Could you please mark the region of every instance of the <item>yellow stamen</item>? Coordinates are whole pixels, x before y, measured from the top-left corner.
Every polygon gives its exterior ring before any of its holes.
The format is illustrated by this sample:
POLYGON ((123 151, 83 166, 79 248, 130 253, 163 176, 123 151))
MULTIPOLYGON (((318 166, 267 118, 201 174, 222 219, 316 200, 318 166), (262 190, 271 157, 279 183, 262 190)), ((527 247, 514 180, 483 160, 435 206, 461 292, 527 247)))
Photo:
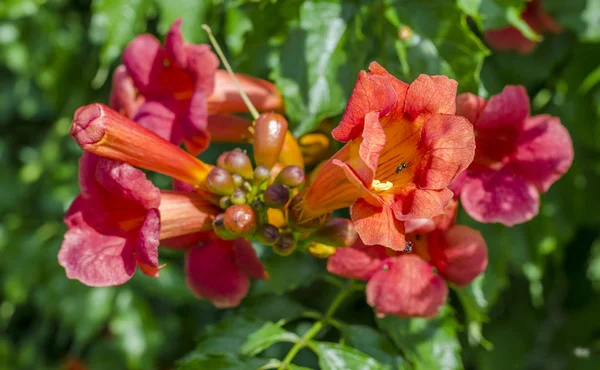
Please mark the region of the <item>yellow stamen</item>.
POLYGON ((382 192, 390 190, 393 186, 393 182, 387 181, 383 183, 378 180, 373 180, 371 187, 371 189, 377 192, 382 192))

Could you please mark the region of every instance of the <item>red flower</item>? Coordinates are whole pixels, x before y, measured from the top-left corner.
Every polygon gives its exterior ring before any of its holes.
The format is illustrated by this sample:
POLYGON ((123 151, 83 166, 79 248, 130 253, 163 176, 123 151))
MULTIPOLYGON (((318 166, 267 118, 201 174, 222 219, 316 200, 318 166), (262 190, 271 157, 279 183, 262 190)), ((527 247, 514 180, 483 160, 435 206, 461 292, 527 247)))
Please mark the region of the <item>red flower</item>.
MULTIPOLYGON (((223 114, 248 111, 240 97, 237 86, 225 71, 217 71, 219 61, 208 45, 197 45, 184 42, 181 31, 181 18, 174 22, 166 36, 164 46, 152 35, 146 34, 138 36, 128 45, 123 54, 123 66, 118 67, 113 77, 113 89, 111 93, 111 103, 112 107, 165 139, 177 144, 183 141, 190 152, 196 155, 208 146, 210 135, 207 129, 208 114, 223 114)), ((236 75, 242 86, 259 110, 277 110, 282 108, 281 96, 273 84, 248 76, 236 75)))
POLYGON ((453 196, 447 185, 472 162, 475 146, 472 126, 465 118, 454 115, 457 83, 444 76, 432 76, 420 75, 410 86, 390 75, 383 67, 374 62, 370 66, 370 73, 361 72, 341 122, 332 132, 335 139, 348 143, 322 166, 295 211, 300 214, 300 221, 309 220, 336 209, 351 206, 351 216, 357 231, 365 244, 378 244, 397 250, 405 249, 404 220, 430 218, 443 213, 444 208, 453 196))
POLYGON ((448 289, 444 279, 460 286, 466 285, 483 272, 487 265, 487 248, 480 233, 465 226, 453 226, 456 206, 452 204, 447 209, 446 215, 436 219, 433 232, 422 234, 429 230, 429 225, 412 221, 407 222, 407 227, 413 228, 419 225, 419 229, 411 231, 407 237, 413 245, 413 254, 407 254, 391 250, 379 245, 367 246, 360 239, 352 248, 338 248, 328 262, 328 271, 341 276, 368 281, 367 286, 367 302, 381 315, 391 314, 403 317, 434 317, 447 298, 448 289))
MULTIPOLYGON (((490 45, 495 49, 503 51, 512 50, 524 54, 532 52, 536 46, 536 42, 528 39, 516 28, 512 26, 508 26, 500 29, 489 30, 485 32, 485 38, 490 45)), ((544 10, 540 1, 534 0, 527 3, 525 9, 521 15, 522 19, 528 24, 531 29, 537 33, 543 33, 547 32, 557 34, 563 30, 544 10)))
POLYGON ((477 149, 474 161, 455 186, 460 192, 461 203, 468 214, 477 221, 486 223, 498 222, 508 226, 525 222, 533 218, 539 212, 539 193, 544 192, 569 169, 574 156, 572 143, 568 132, 561 124, 559 118, 546 115, 530 116, 529 101, 526 90, 521 86, 507 86, 500 94, 493 96, 487 101, 472 94, 461 94, 457 99, 457 113, 465 116, 473 123, 476 134, 477 149))
POLYGON ((173 192, 161 192, 148 181, 144 173, 124 163, 102 158, 89 153, 84 153, 80 161, 80 171, 79 175, 82 192, 75 200, 65 216, 65 222, 69 229, 66 234, 58 256, 59 262, 65 269, 69 278, 76 279, 89 286, 106 286, 122 284, 132 277, 136 269, 137 264, 146 275, 157 277, 159 269, 158 260, 159 239, 171 237, 210 228, 212 217, 218 210, 198 195, 179 195, 173 192))
POLYGON ((217 308, 225 308, 238 306, 249 290, 249 278, 260 279, 266 279, 268 276, 249 241, 242 238, 231 241, 220 240, 212 233, 203 233, 199 239, 203 242, 198 246, 193 247, 188 250, 185 267, 187 285, 198 298, 210 300, 217 308))

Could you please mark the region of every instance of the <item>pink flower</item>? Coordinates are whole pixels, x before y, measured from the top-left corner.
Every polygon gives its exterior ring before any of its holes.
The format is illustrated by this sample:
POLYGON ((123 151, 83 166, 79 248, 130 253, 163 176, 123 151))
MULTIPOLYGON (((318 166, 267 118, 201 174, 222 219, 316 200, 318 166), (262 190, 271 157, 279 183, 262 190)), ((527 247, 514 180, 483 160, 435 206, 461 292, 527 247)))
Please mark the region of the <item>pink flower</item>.
POLYGON ((200 238, 202 242, 188 250, 185 267, 187 285, 198 298, 210 300, 218 308, 226 308, 238 306, 249 290, 249 278, 260 279, 266 279, 268 276, 249 241, 243 238, 227 241, 219 239, 212 233, 204 233, 200 238))
POLYGON ((466 212, 477 221, 485 223, 496 222, 509 226, 525 222, 533 218, 539 212, 539 194, 544 192, 569 169, 573 160, 573 146, 568 132, 557 117, 546 115, 530 116, 529 101, 526 90, 521 86, 507 86, 502 93, 491 97, 488 101, 469 93, 459 95, 457 99, 457 113, 466 117, 474 124, 477 148, 474 161, 455 183, 453 188, 460 196, 461 202, 466 212))
POLYGON ((446 214, 428 222, 412 220, 406 222, 407 234, 406 238, 411 242, 413 252, 409 254, 391 250, 380 245, 367 246, 360 239, 351 248, 338 248, 328 262, 328 271, 341 276, 368 281, 366 290, 367 301, 379 315, 394 315, 402 317, 434 317, 446 300, 448 293, 446 280, 459 286, 467 285, 487 268, 487 247, 480 233, 468 227, 454 224, 458 202, 454 201, 446 208, 446 214))
POLYGON ((212 217, 219 211, 199 195, 166 191, 162 192, 148 181, 143 172, 124 163, 100 157, 90 153, 84 153, 80 161, 79 179, 82 192, 75 200, 65 216, 65 222, 69 228, 66 234, 58 256, 59 262, 66 270, 67 276, 90 286, 106 286, 122 284, 132 277, 136 269, 136 264, 146 275, 157 277, 160 269, 158 262, 159 239, 170 238, 211 228, 212 217))
MULTIPOLYGON (((531 53, 538 44, 534 41, 530 40, 524 36, 518 29, 512 26, 508 26, 500 29, 489 30, 485 32, 485 38, 490 45, 495 49, 503 51, 512 50, 524 54, 531 53)), ((557 34, 563 30, 543 9, 541 1, 534 0, 528 2, 524 10, 521 15, 522 19, 528 24, 531 29, 537 33, 545 33, 547 32, 557 34)))
MULTIPOLYGON (((232 79, 226 72, 217 70, 220 62, 208 45, 189 44, 184 41, 181 31, 181 18, 174 22, 166 36, 164 46, 152 35, 146 34, 138 36, 128 45, 123 54, 123 65, 117 68, 113 76, 113 89, 111 93, 111 107, 174 144, 184 142, 188 150, 195 155, 201 152, 208 146, 210 134, 207 128, 207 120, 223 122, 230 118, 239 122, 240 117, 226 115, 237 112, 248 112, 232 79)), ((236 75, 242 87, 259 110, 281 110, 283 105, 281 95, 272 83, 244 75, 236 75)))

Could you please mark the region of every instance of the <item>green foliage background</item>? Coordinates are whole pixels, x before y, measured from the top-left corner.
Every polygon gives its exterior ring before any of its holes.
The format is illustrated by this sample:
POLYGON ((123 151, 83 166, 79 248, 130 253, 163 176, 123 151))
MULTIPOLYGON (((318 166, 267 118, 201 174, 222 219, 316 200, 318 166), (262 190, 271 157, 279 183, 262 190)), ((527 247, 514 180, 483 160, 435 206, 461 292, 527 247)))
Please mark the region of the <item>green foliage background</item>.
POLYGON ((338 369, 597 369, 600 362, 600 218, 598 197, 600 174, 600 0, 544 0, 544 8, 555 16, 566 32, 546 36, 532 55, 491 52, 480 39, 482 30, 513 24, 533 39, 539 37, 517 18, 524 0, 92 0, 2 0, 0 10, 0 369, 76 369, 77 362, 91 369, 253 369, 285 356, 292 344, 328 309, 340 282, 325 277, 323 262, 301 255, 287 258, 264 256, 272 279, 254 284, 250 295, 238 309, 221 311, 193 298, 184 285, 181 254, 161 252, 161 259, 169 263, 156 281, 137 273, 132 281, 120 287, 93 289, 67 279, 56 258, 65 229, 61 216, 79 190, 76 179, 79 148, 67 136, 71 117, 77 106, 108 99, 110 76, 125 45, 138 33, 149 32, 162 36, 176 17, 184 17, 184 35, 189 42, 207 42, 200 25, 207 22, 225 47, 235 70, 274 80, 284 95, 295 134, 310 132, 324 118, 341 114, 358 72, 374 60, 408 83, 420 73, 449 75, 459 81, 461 90, 485 94, 499 93, 505 84, 525 84, 531 97, 533 112, 558 115, 573 137, 576 156, 572 169, 544 196, 540 215, 528 224, 512 228, 475 224, 463 215, 463 221, 481 230, 489 245, 490 265, 484 276, 466 289, 453 289, 448 305, 436 320, 376 319, 359 291, 351 294, 313 344, 316 353, 303 349, 293 361, 307 368, 338 369), (398 28, 407 25, 414 32, 408 41, 398 39, 398 28))

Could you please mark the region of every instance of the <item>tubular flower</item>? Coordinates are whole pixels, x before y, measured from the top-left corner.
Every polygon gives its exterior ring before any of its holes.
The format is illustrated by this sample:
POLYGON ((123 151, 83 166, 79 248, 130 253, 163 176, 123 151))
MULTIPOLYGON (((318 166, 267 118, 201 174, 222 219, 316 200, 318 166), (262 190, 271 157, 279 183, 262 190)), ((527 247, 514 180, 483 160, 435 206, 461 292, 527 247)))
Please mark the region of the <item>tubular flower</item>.
POLYGON ((414 253, 410 254, 391 250, 379 245, 367 246, 360 240, 350 248, 337 249, 335 254, 328 259, 328 271, 341 276, 368 281, 367 286, 367 301, 380 316, 389 314, 404 317, 434 317, 447 298, 448 292, 446 281, 462 286, 466 285, 483 272, 487 265, 487 250, 485 242, 479 232, 462 225, 454 226, 456 204, 451 204, 446 210, 446 214, 435 219, 433 231, 427 224, 411 221, 407 222, 407 228, 411 232, 407 237, 414 253))
POLYGON ((539 211, 539 193, 544 192, 569 169, 573 160, 573 146, 568 132, 557 117, 546 115, 530 116, 529 101, 526 90, 521 86, 507 86, 500 94, 493 96, 487 101, 472 94, 460 94, 457 99, 457 113, 465 116, 473 123, 476 134, 477 149, 474 161, 453 186, 460 195, 461 202, 466 212, 477 221, 485 223, 496 222, 509 226, 525 222, 533 218, 539 211))
POLYGON ((405 249, 404 222, 411 219, 430 218, 443 213, 444 208, 454 194, 446 186, 472 162, 475 146, 472 126, 465 118, 454 115, 457 83, 444 76, 433 76, 421 75, 410 85, 396 79, 374 61, 370 66, 370 73, 361 72, 341 122, 332 132, 334 138, 347 144, 322 166, 309 187, 302 195, 303 199, 296 206, 295 213, 299 215, 300 222, 306 221, 336 209, 351 206, 351 217, 363 242, 368 245, 378 244, 397 250, 405 249))
MULTIPOLYGON (((531 53, 536 47, 536 42, 527 38, 516 28, 512 26, 508 26, 503 28, 491 30, 485 32, 485 38, 490 45, 495 49, 503 51, 515 51, 524 54, 531 53)), ((563 30, 544 10, 540 0, 534 0, 527 3, 524 10, 521 15, 522 19, 537 33, 550 33, 557 34, 563 30)))
POLYGON ((158 257, 159 238, 178 236, 191 230, 196 231, 211 228, 212 215, 218 211, 199 196, 180 199, 172 193, 163 194, 147 180, 143 172, 126 164, 104 158, 85 152, 80 161, 79 180, 82 192, 72 204, 64 219, 69 229, 66 234, 58 256, 59 262, 65 269, 69 278, 76 279, 89 286, 106 286, 122 284, 132 277, 137 265, 146 275, 157 277, 159 272, 158 257), (161 232, 161 223, 165 229, 166 233, 161 232))
MULTIPOLYGON (((125 49, 122 60, 124 64, 117 68, 113 77, 113 89, 111 93, 111 104, 113 108, 164 138, 177 145, 183 141, 190 152, 196 155, 204 150, 208 145, 210 135, 207 129, 207 123, 212 113, 221 115, 237 112, 246 112, 235 84, 226 72, 217 70, 219 64, 218 59, 208 45, 189 44, 184 41, 181 31, 181 18, 174 22, 166 36, 164 46, 152 35, 146 34, 136 37, 125 49)), ((280 110, 283 106, 281 95, 272 83, 248 76, 236 75, 244 90, 259 110, 280 110)), ((233 116, 232 120, 241 119, 233 116)))
POLYGON ((260 279, 266 279, 268 276, 249 241, 242 238, 230 241, 218 239, 214 233, 204 233, 200 238, 203 242, 198 246, 193 247, 188 250, 185 266, 187 286, 198 298, 210 300, 216 308, 225 308, 238 306, 249 290, 249 278, 260 279))

